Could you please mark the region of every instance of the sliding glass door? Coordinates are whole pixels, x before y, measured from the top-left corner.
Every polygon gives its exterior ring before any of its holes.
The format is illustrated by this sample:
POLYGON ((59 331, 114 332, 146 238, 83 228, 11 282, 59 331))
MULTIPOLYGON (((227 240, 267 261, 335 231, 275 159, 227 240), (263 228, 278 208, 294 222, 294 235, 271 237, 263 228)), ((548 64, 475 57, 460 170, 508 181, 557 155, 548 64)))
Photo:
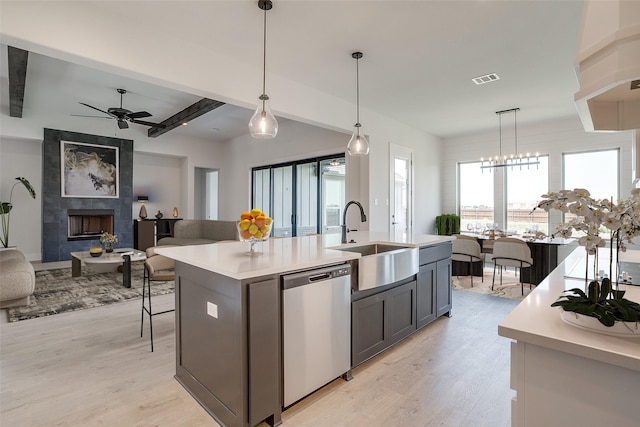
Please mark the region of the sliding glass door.
POLYGON ((345 163, 344 154, 334 156, 310 159, 281 164, 254 168, 252 175, 252 206, 264 209, 274 220, 273 235, 279 237, 303 236, 308 234, 331 233, 340 233, 340 215, 345 203, 345 163))

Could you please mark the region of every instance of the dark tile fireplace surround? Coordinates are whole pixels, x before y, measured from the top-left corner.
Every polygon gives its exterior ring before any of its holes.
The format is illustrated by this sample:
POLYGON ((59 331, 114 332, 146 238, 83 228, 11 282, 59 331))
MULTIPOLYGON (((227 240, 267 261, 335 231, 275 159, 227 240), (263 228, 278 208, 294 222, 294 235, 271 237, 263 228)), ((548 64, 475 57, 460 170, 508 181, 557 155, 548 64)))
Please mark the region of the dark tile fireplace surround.
POLYGON ((128 140, 45 128, 43 147, 43 211, 42 262, 70 260, 70 252, 87 250, 98 242, 101 231, 109 231, 118 236, 118 247, 133 247, 132 189, 133 161, 133 140, 128 140), (61 196, 61 163, 60 140, 119 147, 119 198, 74 198, 61 196))

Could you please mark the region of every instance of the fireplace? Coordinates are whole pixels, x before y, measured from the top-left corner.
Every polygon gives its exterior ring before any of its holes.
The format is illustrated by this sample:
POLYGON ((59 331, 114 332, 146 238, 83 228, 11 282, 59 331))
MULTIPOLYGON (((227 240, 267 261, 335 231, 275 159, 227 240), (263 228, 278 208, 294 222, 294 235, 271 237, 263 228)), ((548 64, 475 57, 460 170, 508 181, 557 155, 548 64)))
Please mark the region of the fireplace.
POLYGON ((68 231, 67 240, 84 240, 95 239, 105 232, 114 234, 114 209, 68 209, 68 231))

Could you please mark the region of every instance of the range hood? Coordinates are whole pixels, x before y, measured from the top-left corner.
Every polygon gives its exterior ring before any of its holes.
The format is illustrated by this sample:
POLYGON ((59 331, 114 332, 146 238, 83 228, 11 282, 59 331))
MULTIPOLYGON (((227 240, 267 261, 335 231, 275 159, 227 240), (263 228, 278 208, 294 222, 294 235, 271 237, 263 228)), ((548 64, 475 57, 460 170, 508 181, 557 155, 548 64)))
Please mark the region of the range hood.
POLYGON ((580 88, 574 97, 581 120, 586 131, 618 131, 634 129, 640 129, 640 1, 618 0, 607 1, 597 0, 585 0, 575 62, 580 88))

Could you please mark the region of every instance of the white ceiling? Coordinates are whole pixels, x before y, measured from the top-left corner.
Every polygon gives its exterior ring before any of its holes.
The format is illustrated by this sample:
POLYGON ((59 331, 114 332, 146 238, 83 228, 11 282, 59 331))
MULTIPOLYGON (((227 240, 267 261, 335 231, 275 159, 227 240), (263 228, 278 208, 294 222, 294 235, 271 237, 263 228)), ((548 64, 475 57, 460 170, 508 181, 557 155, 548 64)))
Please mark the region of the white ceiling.
MULTIPOLYGON (((482 0, 464 1, 350 1, 274 0, 274 7, 268 14, 267 86, 269 74, 276 74, 351 102, 355 101, 355 62, 350 53, 358 49, 365 54, 360 61, 360 105, 442 138, 498 128, 495 111, 519 107, 518 124, 526 124, 577 116, 573 96, 578 86, 573 64, 583 3, 575 0, 553 1, 482 0), (471 78, 497 72, 500 81, 476 86, 471 78)), ((52 110, 65 115, 101 115, 78 102, 84 102, 103 109, 119 105, 118 86, 127 89, 123 107, 133 111, 146 110, 154 116, 143 120, 159 122, 197 101, 199 97, 31 53, 28 68, 24 110, 37 114, 52 110)), ((91 7, 122 18, 124 32, 136 23, 158 26, 181 40, 186 48, 193 44, 245 63, 250 67, 261 67, 262 27, 247 33, 246 22, 255 22, 260 11, 253 0, 236 1, 114 1, 93 3, 91 7)), ((193 121, 187 126, 171 131, 223 141, 247 132, 247 123, 253 111, 227 105, 193 121)), ((2 66, 2 93, 7 93, 6 66, 2 66)), ((2 96, 2 114, 8 114, 8 99, 2 96)), ((101 120, 74 116, 75 120, 101 120)), ((6 50, 4 45, 1 59, 5 62, 6 50)), ((267 91, 273 99, 278 95, 267 91)))

